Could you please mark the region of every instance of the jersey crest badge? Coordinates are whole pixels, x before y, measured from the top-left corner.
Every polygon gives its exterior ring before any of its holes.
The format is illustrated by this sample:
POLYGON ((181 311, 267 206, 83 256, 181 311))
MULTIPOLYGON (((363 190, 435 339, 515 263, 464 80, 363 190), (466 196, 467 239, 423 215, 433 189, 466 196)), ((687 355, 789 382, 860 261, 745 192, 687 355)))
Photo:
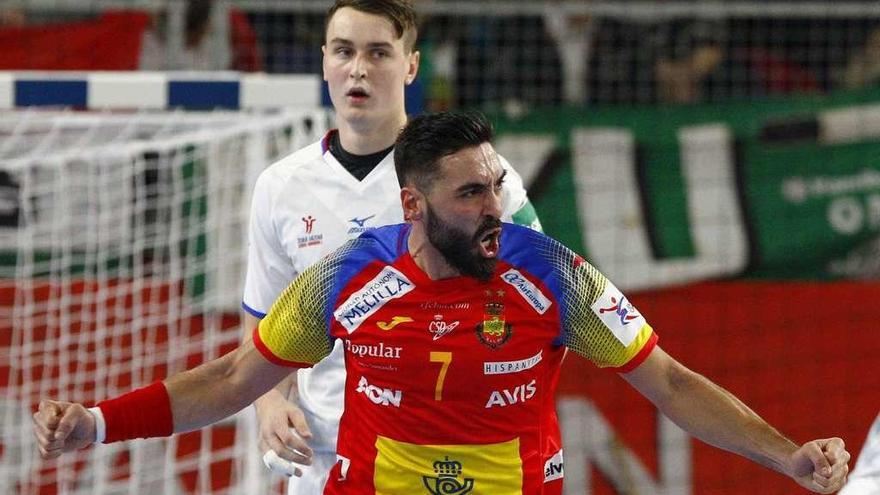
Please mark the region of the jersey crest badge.
POLYGON ((503 298, 504 294, 503 290, 493 291, 489 290, 485 292, 489 301, 484 304, 483 322, 478 324, 476 328, 477 336, 481 343, 492 349, 497 349, 506 343, 510 338, 512 334, 512 325, 505 321, 503 298))
POLYGON ((474 487, 474 478, 462 478, 462 463, 455 460, 450 460, 447 455, 444 460, 438 460, 433 463, 434 472, 438 476, 423 476, 423 482, 429 494, 434 495, 462 495, 470 493, 474 487))

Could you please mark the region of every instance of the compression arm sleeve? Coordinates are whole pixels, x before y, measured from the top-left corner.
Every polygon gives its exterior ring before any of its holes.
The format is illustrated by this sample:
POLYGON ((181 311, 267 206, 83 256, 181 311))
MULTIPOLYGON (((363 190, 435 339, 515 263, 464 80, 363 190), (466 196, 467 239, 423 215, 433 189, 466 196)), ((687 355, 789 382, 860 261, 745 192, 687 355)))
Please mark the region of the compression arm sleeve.
POLYGON ((325 315, 334 272, 334 257, 331 255, 304 271, 286 288, 272 306, 268 314, 261 321, 254 334, 255 345, 266 358, 277 364, 298 367, 310 367, 328 355, 333 347, 325 315))

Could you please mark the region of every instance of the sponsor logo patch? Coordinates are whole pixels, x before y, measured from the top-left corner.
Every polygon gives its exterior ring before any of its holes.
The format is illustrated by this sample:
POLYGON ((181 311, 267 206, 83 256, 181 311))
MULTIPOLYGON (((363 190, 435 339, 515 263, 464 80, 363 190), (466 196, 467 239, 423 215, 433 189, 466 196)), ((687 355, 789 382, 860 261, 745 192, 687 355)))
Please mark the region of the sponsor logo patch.
POLYGON ((520 385, 510 389, 503 389, 499 391, 492 391, 485 407, 487 410, 497 406, 504 407, 519 403, 523 403, 530 399, 535 395, 537 387, 536 380, 532 379, 529 383, 520 385))
POLYGON ((402 400, 402 391, 384 388, 369 384, 365 377, 361 377, 357 387, 356 392, 364 395, 372 402, 377 405, 388 406, 393 406, 399 408, 402 400))
POLYGON ((433 463, 433 470, 437 476, 423 476, 423 480, 426 490, 432 495, 463 495, 471 492, 474 487, 474 479, 462 477, 463 466, 461 462, 455 460, 451 460, 447 455, 444 460, 438 460, 433 463))
POLYGON ((340 473, 337 481, 345 481, 347 478, 347 473, 350 467, 351 462, 349 458, 341 455, 337 454, 337 464, 340 464, 340 473))
POLYGON ((542 359, 542 351, 539 351, 536 355, 522 360, 514 361, 484 362, 484 375, 510 374, 524 371, 530 369, 539 363, 542 359))
POLYGON ((434 315, 434 320, 429 325, 429 330, 433 335, 433 340, 437 340, 452 331, 459 326, 460 322, 456 321, 449 323, 445 322, 443 315, 434 315))
POLYGON ((415 321, 407 316, 394 316, 390 322, 380 321, 376 324, 380 329, 387 331, 392 329, 396 326, 402 323, 407 323, 415 321))
POLYGON ((301 219, 304 224, 305 235, 297 237, 297 243, 299 248, 321 245, 323 241, 323 234, 312 233, 317 219, 311 215, 307 215, 301 219))
POLYGON ((382 271, 369 281, 359 290, 351 294, 334 312, 335 319, 346 329, 349 334, 355 331, 363 322, 377 311, 385 304, 391 300, 401 297, 415 288, 414 284, 402 273, 390 266, 386 266, 382 271))
POLYGON ((434 301, 430 301, 428 302, 424 302, 420 304, 420 309, 427 310, 466 310, 470 308, 470 302, 463 302, 441 303, 434 301))
POLYGON ((544 314, 548 310, 552 303, 532 282, 527 279, 518 271, 513 268, 501 275, 501 279, 515 288, 517 291, 526 301, 530 305, 540 314, 544 314))
POLYGON ((560 449, 557 453, 545 462, 544 471, 544 483, 564 478, 564 472, 563 451, 560 449))
POLYGON ((615 336, 624 346, 628 346, 634 340, 645 323, 645 320, 636 309, 609 280, 603 292, 591 306, 593 311, 612 332, 615 336))
POLYGON ((360 234, 373 228, 365 225, 370 220, 375 217, 375 214, 369 216, 362 218, 358 218, 356 217, 349 220, 350 224, 351 223, 355 225, 348 230, 348 235, 356 234, 360 234))
MULTIPOLYGON (((375 458, 370 470, 373 476, 371 493, 418 495, 440 494, 445 495, 453 494, 488 495, 530 493, 523 490, 523 464, 519 437, 500 443, 480 444, 424 445, 398 441, 377 435, 375 441, 375 458)), ((541 456, 537 462, 545 461, 547 456, 541 456)))
POLYGON ((304 221, 305 227, 305 233, 307 234, 311 234, 316 220, 317 219, 313 217, 310 215, 306 215, 308 216, 302 218, 303 223, 304 221))
POLYGON ((403 347, 397 347, 387 346, 382 342, 370 345, 364 344, 352 344, 349 340, 345 340, 346 351, 358 357, 377 357, 393 359, 399 359, 403 347))

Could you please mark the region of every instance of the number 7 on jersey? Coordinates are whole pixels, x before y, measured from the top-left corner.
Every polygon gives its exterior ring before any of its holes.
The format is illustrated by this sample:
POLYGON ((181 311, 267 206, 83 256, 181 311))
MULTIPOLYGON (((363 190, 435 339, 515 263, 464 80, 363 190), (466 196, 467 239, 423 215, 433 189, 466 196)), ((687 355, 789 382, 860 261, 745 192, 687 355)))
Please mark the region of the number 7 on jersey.
POLYGON ((442 401, 442 391, 446 375, 450 364, 452 360, 452 352, 430 352, 430 362, 435 363, 442 363, 437 379, 435 389, 435 401, 442 401))

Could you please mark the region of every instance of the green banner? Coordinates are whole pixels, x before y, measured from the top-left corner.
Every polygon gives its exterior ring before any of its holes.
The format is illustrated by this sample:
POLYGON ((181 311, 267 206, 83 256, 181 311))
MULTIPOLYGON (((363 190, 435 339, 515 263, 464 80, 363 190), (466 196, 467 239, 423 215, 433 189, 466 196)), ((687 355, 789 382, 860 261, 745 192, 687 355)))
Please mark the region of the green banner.
POLYGON ((720 105, 629 108, 562 108, 535 111, 514 120, 497 115, 498 149, 523 173, 545 231, 583 253, 619 284, 628 288, 648 288, 722 277, 804 278, 815 279, 880 277, 880 114, 880 90, 821 96, 797 97, 720 105))

